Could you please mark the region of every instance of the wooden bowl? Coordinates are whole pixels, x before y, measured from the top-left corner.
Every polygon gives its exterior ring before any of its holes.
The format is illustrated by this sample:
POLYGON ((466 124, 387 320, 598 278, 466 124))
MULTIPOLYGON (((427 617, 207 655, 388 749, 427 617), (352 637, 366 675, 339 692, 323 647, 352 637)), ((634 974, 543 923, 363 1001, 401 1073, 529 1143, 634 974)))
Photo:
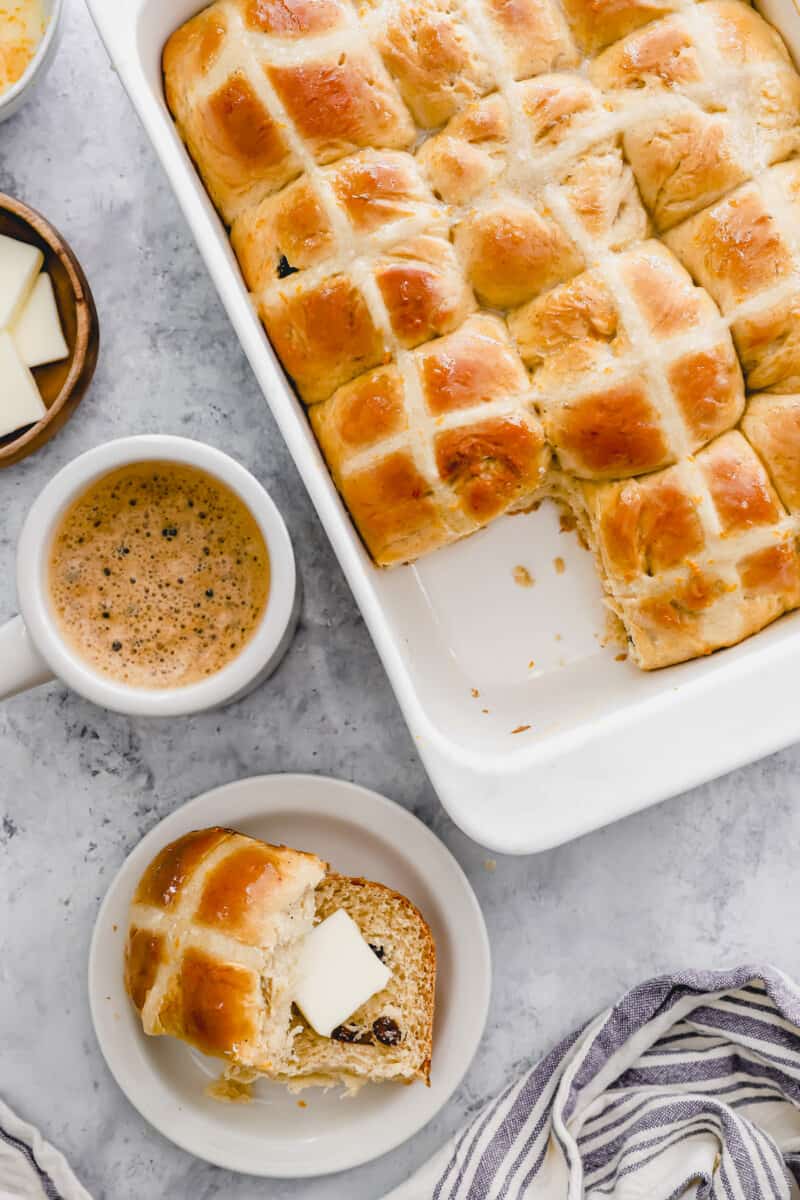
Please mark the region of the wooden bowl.
POLYGON ((88 283, 74 254, 56 229, 37 212, 13 198, 0 193, 0 233, 40 247, 44 255, 43 270, 50 274, 64 334, 70 353, 63 361, 34 368, 33 373, 47 411, 46 415, 37 423, 0 438, 0 468, 17 462, 42 446, 58 431, 76 408, 88 388, 95 370, 99 347, 99 331, 97 313, 88 283))

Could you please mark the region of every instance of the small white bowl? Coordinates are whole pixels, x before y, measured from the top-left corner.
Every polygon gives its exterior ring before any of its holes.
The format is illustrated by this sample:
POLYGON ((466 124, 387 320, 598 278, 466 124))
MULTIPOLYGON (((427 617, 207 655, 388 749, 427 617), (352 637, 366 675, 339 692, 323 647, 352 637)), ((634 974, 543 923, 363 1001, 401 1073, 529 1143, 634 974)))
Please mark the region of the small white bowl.
POLYGON ((31 96, 38 85, 44 77, 53 59, 61 35, 65 5, 63 0, 44 0, 44 8, 48 21, 47 27, 35 54, 21 78, 9 89, 0 95, 0 122, 10 118, 31 96))

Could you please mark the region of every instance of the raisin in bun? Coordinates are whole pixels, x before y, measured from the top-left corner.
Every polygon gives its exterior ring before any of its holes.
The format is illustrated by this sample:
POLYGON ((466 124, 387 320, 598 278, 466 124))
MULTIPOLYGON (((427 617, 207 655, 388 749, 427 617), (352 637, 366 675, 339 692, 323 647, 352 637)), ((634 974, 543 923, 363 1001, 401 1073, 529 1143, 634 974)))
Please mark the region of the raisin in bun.
POLYGON ((392 974, 387 986, 373 997, 327 1038, 319 1036, 296 1011, 300 1028, 293 1039, 289 1066, 283 1077, 294 1092, 308 1086, 342 1084, 351 1092, 366 1082, 422 1080, 429 1085, 433 1036, 436 954, 432 933, 418 909, 405 897, 380 883, 330 874, 316 888, 317 917, 324 919, 341 908, 355 921, 366 941, 392 974))

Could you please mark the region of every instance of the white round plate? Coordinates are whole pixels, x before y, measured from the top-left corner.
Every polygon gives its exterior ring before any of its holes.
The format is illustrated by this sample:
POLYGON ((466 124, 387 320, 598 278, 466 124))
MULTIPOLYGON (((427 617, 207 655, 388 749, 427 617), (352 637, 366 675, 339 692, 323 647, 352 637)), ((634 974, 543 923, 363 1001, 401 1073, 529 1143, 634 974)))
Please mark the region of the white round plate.
POLYGON ((231 1170, 269 1177, 306 1177, 344 1170, 379 1157, 419 1131, 447 1101, 468 1068, 481 1039, 487 1014, 491 974, 489 943, 482 913, 465 875, 444 845, 416 818, 396 804, 364 788, 329 778, 299 775, 274 775, 240 780, 197 797, 160 822, 130 854, 109 889, 96 921, 89 958, 89 997, 94 1028, 107 1065, 128 1099, 157 1130, 189 1153, 231 1170), (153 857, 166 844, 192 830, 219 824, 265 840, 316 852, 341 873, 365 876, 392 886, 415 902, 431 926, 437 949, 437 1004, 431 1087, 367 1084, 354 1099, 341 1099, 339 1090, 308 1089, 298 1098, 279 1085, 262 1079, 251 1104, 225 1104, 207 1097, 205 1089, 220 1073, 220 1060, 208 1059, 171 1037, 147 1038, 123 987, 123 954, 129 904, 138 880, 153 857))

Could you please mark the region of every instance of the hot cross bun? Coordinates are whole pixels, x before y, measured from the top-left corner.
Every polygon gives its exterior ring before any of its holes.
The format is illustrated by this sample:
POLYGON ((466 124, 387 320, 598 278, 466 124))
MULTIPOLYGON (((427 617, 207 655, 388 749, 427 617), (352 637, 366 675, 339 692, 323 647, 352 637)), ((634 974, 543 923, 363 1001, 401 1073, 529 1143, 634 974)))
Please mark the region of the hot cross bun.
POLYGON ((789 516, 761 460, 740 432, 732 431, 717 439, 695 456, 660 472, 629 481, 584 486, 584 501, 611 602, 624 623, 638 664, 647 669, 681 661, 736 643, 800 603, 800 570, 795 523, 789 516))
POLYGON ((264 843, 219 827, 188 834, 161 850, 140 880, 132 902, 126 951, 125 984, 147 1034, 177 1036, 208 1055, 224 1058, 231 1065, 268 1072, 282 1068, 290 1043, 287 1039, 291 1009, 290 964, 299 937, 311 929, 315 910, 314 889, 326 873, 326 864, 313 855, 264 843))

